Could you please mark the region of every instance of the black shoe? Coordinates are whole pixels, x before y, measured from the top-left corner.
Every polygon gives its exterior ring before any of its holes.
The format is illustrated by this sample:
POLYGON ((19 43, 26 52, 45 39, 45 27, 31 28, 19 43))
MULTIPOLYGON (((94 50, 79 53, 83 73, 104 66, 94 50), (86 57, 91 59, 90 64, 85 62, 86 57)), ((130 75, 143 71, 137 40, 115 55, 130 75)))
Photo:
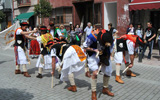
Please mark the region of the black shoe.
POLYGON ((42 78, 42 74, 37 73, 39 74, 35 77, 39 78, 42 78))

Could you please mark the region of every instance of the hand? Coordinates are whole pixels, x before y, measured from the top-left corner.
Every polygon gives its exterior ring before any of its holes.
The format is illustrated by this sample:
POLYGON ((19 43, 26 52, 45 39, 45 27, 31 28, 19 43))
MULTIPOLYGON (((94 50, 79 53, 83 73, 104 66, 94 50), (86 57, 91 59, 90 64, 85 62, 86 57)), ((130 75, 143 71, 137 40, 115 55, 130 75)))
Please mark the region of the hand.
POLYGON ((144 43, 147 43, 146 39, 145 41, 144 39, 144 43))
POLYGON ((81 33, 78 35, 81 36, 83 34, 81 33))
POLYGON ((148 39, 149 43, 152 39, 148 39))
POLYGON ((54 72, 52 70, 51 75, 54 75, 54 72))
POLYGON ((99 52, 98 49, 93 50, 97 53, 99 52))
POLYGON ((133 66, 133 64, 131 64, 127 67, 132 68, 133 66))

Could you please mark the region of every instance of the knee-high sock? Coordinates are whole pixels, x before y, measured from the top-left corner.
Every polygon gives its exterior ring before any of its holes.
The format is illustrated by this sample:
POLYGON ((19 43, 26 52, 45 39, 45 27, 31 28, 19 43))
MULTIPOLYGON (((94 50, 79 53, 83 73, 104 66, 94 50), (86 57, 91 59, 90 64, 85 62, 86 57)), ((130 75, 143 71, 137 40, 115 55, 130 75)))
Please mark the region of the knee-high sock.
POLYGON ((96 91, 97 81, 97 79, 92 79, 91 77, 91 87, 92 91, 96 91))
POLYGON ((120 76, 120 70, 121 66, 120 65, 116 65, 116 75, 119 76, 120 76))
POLYGON ((110 77, 109 76, 105 76, 104 74, 103 79, 103 86, 104 88, 108 88, 108 85, 110 77))
POLYGON ((43 68, 39 67, 38 72, 40 74, 42 74, 43 68))
POLYGON ((72 86, 75 85, 74 76, 74 74, 72 73, 68 75, 70 83, 72 86))
POLYGON ((20 70, 20 65, 18 65, 20 64, 16 65, 16 70, 20 70))
POLYGON ((89 71, 89 68, 87 67, 85 67, 85 72, 89 71))
POLYGON ((27 72, 26 64, 23 64, 23 72, 27 72))
POLYGON ((85 64, 85 72, 89 71, 89 68, 87 62, 85 64))

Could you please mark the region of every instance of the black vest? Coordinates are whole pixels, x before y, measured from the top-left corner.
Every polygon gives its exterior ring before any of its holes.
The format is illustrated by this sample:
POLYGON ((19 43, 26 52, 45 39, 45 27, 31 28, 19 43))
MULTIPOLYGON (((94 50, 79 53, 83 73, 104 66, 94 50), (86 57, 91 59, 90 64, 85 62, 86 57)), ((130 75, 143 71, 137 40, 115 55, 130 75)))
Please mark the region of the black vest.
POLYGON ((112 34, 115 34, 113 32, 114 28, 112 27, 109 32, 112 34))
POLYGON ((23 35, 16 35, 15 43, 14 46, 19 46, 23 48, 24 48, 25 43, 24 40, 25 42, 23 35))
POLYGON ((65 44, 66 43, 62 43, 60 44, 56 44, 51 47, 51 51, 53 48, 56 49, 56 55, 60 58, 61 62, 66 51, 71 45, 70 44, 66 44, 66 46, 63 46, 65 44), (60 54, 61 49, 62 45, 63 47, 62 51, 62 55, 60 55, 60 54))
POLYGON ((126 40, 122 39, 117 39, 116 43, 117 47, 117 52, 124 51, 128 51, 127 47, 126 40))
MULTIPOLYGON (((93 42, 90 46, 90 48, 97 49, 97 42, 93 42)), ((93 51, 87 51, 88 55, 91 56, 96 53, 93 51)))
POLYGON ((43 46, 43 44, 41 44, 41 54, 44 56, 48 54, 50 53, 48 52, 46 47, 43 46))

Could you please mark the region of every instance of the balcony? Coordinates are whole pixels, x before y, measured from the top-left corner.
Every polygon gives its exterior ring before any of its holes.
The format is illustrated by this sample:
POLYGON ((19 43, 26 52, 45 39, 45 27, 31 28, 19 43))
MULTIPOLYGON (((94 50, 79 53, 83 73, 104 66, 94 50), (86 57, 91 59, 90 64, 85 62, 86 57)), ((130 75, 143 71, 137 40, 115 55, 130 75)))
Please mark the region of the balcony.
POLYGON ((17 4, 19 8, 22 7, 27 7, 31 6, 31 0, 17 0, 17 4))
POLYGON ((93 2, 95 0, 72 0, 72 3, 76 3, 87 2, 93 2))

